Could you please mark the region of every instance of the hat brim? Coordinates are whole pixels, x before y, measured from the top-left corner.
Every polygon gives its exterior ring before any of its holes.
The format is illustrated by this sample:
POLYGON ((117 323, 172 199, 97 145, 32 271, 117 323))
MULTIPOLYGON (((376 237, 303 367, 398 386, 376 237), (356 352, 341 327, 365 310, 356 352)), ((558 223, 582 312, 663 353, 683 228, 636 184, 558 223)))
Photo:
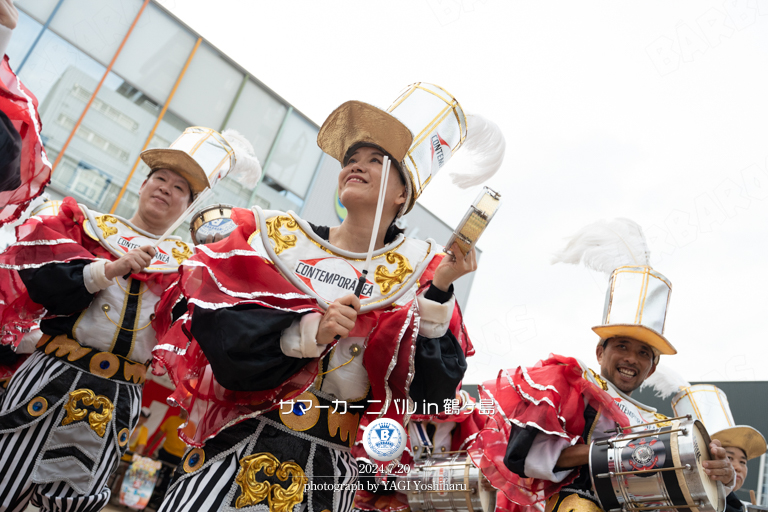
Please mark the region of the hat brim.
POLYGON ((657 350, 660 354, 669 355, 677 354, 676 350, 664 336, 649 328, 641 325, 633 324, 612 324, 593 327, 592 330, 599 335, 601 339, 606 339, 616 337, 625 337, 637 340, 645 343, 657 350))
POLYGON ((185 178, 189 185, 193 195, 197 195, 208 187, 208 180, 207 176, 202 168, 194 158, 184 151, 173 149, 150 149, 143 151, 140 155, 142 159, 149 167, 152 170, 163 168, 168 169, 176 173, 185 178))
POLYGON ((413 141, 413 135, 407 127, 392 115, 380 109, 366 103, 358 101, 348 101, 341 105, 330 114, 321 127, 318 133, 317 142, 320 149, 339 161, 343 165, 345 155, 348 149, 356 144, 365 143, 380 147, 390 155, 398 162, 402 162, 413 141))
POLYGON ((765 439, 761 433, 752 427, 743 425, 733 426, 711 434, 711 438, 719 440, 723 447, 734 447, 742 449, 745 453, 748 460, 758 457, 764 453, 768 447, 765 439))

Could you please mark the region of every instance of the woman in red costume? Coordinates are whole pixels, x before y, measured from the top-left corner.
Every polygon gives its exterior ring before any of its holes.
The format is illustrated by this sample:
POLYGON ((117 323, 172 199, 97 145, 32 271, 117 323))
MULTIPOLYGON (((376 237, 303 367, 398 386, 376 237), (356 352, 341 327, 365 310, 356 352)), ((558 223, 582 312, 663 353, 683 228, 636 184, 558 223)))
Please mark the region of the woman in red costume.
MULTIPOLYGON (((196 448, 187 452, 164 501, 161 511, 225 510, 255 506, 288 511, 301 502, 311 511, 351 509, 358 469, 352 452, 359 426, 384 416, 402 423, 424 403, 441 403, 454 394, 466 368, 465 355, 473 354, 453 295, 452 282, 476 268, 475 252, 447 258, 433 241, 405 238, 393 224, 399 215, 410 210, 423 188, 403 163, 413 146, 412 131, 396 115, 353 100, 338 107, 322 125, 317 144, 343 166, 338 178, 339 196, 349 214, 339 227, 315 226, 291 212, 233 209, 232 218, 239 226, 225 241, 205 246, 182 267, 179 289, 165 297, 155 324, 161 331, 168 328, 170 307, 186 298, 189 313, 172 326, 154 353, 178 386, 171 398, 188 411, 198 430, 185 440, 196 448), (392 161, 372 258, 373 266, 358 298, 354 293, 371 238, 385 156, 392 161)), ((457 115, 432 128, 439 139, 455 141, 454 151, 463 139, 457 115)), ((417 94, 395 105, 411 105, 423 96, 417 94)), ((421 172, 432 172, 428 160, 421 172)))

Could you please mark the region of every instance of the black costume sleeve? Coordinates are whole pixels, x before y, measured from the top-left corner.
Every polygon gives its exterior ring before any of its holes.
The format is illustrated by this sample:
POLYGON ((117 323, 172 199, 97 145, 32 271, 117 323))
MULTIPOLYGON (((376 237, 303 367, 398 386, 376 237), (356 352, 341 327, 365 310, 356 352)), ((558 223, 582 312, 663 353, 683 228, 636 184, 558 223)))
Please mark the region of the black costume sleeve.
POLYGON ((444 408, 444 400, 455 398, 456 390, 462 379, 467 368, 466 359, 458 341, 449 329, 441 338, 427 338, 419 335, 417 339, 414 363, 415 373, 409 393, 416 406, 416 414, 422 414, 423 404, 436 404, 441 412, 444 408))
POLYGON ((508 469, 522 478, 527 478, 524 471, 525 461, 535 438, 539 430, 531 426, 524 428, 512 425, 511 433, 506 452, 503 462, 508 469))
POLYGON ((276 310, 255 305, 245 305, 215 310, 211 310, 195 307, 192 314, 191 333, 197 341, 211 365, 212 370, 218 382, 227 389, 235 391, 259 391, 275 388, 313 359, 309 358, 296 358, 285 355, 280 348, 281 334, 301 314, 276 310))
POLYGON ((27 289, 32 300, 45 307, 50 315, 69 315, 86 309, 92 301, 94 296, 86 288, 83 279, 83 269, 92 262, 86 260, 75 260, 65 263, 51 263, 38 268, 19 270, 19 274, 27 289))

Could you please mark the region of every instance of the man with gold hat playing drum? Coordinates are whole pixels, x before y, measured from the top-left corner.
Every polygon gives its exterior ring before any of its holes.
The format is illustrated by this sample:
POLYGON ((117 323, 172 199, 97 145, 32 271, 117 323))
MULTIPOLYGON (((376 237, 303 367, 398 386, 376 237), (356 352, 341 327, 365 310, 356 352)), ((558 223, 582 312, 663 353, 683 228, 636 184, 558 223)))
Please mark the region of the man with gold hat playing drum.
POLYGON ((748 461, 761 456, 767 449, 766 441, 763 435, 753 427, 746 425, 736 425, 730 407, 727 397, 722 390, 712 384, 697 384, 683 387, 672 400, 672 407, 675 415, 680 416, 688 414, 700 420, 711 434, 712 440, 718 440, 726 451, 735 471, 735 483, 731 493, 725 497, 726 512, 741 512, 745 510, 743 503, 736 495, 736 491, 742 488, 748 473, 748 461))
POLYGON ((140 188, 138 207, 131 219, 96 212, 68 197, 62 201, 57 215, 33 216, 17 230, 18 241, 0 255, 2 287, 0 318, 15 317, 20 323, 7 325, 3 343, 18 347, 26 333, 21 322, 40 320, 42 335, 34 352, 15 373, 0 403, 0 510, 24 510, 30 501, 42 510, 100 510, 111 496, 105 481, 116 468, 140 415, 142 389, 156 334, 151 325, 155 307, 164 290, 178 280, 177 266, 192 254, 192 248, 175 236, 163 236, 184 214, 195 197, 228 173, 236 162, 232 145, 214 130, 190 127, 167 149, 147 150, 140 155, 151 171, 140 188))
POLYGON ((172 325, 154 353, 178 387, 170 398, 186 410, 197 427, 194 436, 180 435, 194 448, 186 453, 162 506, 161 511, 230 510, 236 508, 290 510, 301 503, 308 511, 340 511, 352 508, 358 472, 352 450, 362 426, 381 416, 403 424, 414 410, 414 403, 442 403, 453 396, 472 352, 452 290, 452 282, 476 268, 475 252, 445 258, 436 242, 407 238, 393 225, 398 216, 410 210, 430 179, 464 142, 471 127, 456 99, 432 84, 413 84, 387 112, 355 100, 343 104, 330 114, 318 133, 318 146, 342 165, 338 180, 339 196, 348 213, 340 227, 318 227, 290 212, 234 208, 231 216, 238 226, 225 240, 201 247, 199 252, 182 265, 178 289, 162 300, 169 308, 181 296, 189 302, 189 313, 172 325), (368 256, 376 269, 366 276, 368 256))
MULTIPOLYGON (((497 380, 480 385, 481 398, 494 399, 497 413, 491 416, 469 451, 473 460, 493 486, 502 491, 513 504, 524 506, 546 501, 546 512, 575 510, 599 512, 601 508, 590 476, 590 442, 608 437, 618 427, 633 427, 632 432, 639 432, 666 418, 654 409, 635 400, 630 395, 655 371, 661 354, 671 355, 677 352, 663 334, 671 285, 669 280, 648 265, 649 254, 642 231, 636 223, 625 218, 607 222, 601 221, 583 228, 555 258, 554 262, 583 263, 590 268, 610 274, 602 325, 592 328, 600 337, 595 351, 601 371, 597 373, 575 358, 553 355, 532 367, 501 371, 497 380)), ((715 441, 709 448, 713 459, 703 463, 710 478, 733 486, 734 472, 722 447, 715 441)))

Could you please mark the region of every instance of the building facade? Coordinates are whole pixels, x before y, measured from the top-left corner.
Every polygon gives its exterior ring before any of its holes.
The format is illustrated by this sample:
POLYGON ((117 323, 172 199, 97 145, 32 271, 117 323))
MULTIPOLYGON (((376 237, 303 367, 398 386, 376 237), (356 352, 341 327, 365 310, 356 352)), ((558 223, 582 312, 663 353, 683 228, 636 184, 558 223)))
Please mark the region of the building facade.
MULTIPOLYGON (((206 126, 222 131, 230 127, 239 131, 252 143, 265 172, 261 183, 251 191, 233 180, 225 178, 214 191, 208 202, 244 207, 255 204, 270 209, 294 211, 318 224, 337 225, 343 212, 335 195, 339 164, 320 150, 315 142, 319 127, 260 81, 248 70, 237 64, 152 0, 16 0, 20 18, 7 52, 12 68, 39 100, 45 146, 54 170, 47 192, 54 200, 70 195, 94 210, 130 217, 137 206, 138 191, 149 170, 138 156, 144 149, 166 147, 189 126, 206 126)), ((408 235, 423 238, 427 233, 439 243, 447 241, 452 229, 418 204, 402 222, 408 235)), ((457 282, 457 298, 465 306, 473 277, 468 276, 457 282)), ((188 224, 175 233, 189 240, 188 224)))

